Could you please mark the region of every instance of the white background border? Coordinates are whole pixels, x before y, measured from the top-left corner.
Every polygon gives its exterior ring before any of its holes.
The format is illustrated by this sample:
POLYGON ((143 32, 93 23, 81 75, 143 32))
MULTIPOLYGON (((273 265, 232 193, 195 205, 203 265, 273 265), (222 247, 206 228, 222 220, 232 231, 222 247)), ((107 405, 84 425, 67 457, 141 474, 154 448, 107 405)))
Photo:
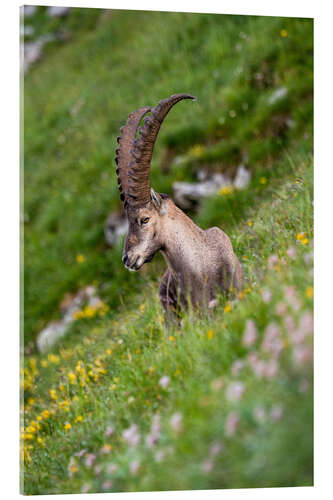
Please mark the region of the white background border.
MULTIPOLYGON (((333 117, 332 100, 333 87, 332 68, 333 28, 328 1, 320 0, 316 2, 293 0, 266 1, 250 0, 234 0, 219 2, 215 0, 160 0, 84 1, 62 1, 49 2, 26 2, 30 4, 46 4, 63 6, 112 8, 236 14, 243 14, 315 18, 315 236, 315 488, 299 488, 201 491, 123 494, 113 494, 112 498, 154 499, 187 498, 263 499, 268 497, 288 499, 329 498, 332 494, 332 443, 333 411, 332 368, 333 364, 332 291, 333 287, 332 264, 333 243, 332 174, 333 117)), ((1 80, 1 192, 0 197, 1 213, 1 277, 0 288, 1 320, 0 324, 1 342, 1 426, 1 495, 6 499, 19 497, 18 437, 19 433, 19 223, 19 1, 11 0, 1 6, 1 80)), ((81 499, 88 498, 92 500, 102 497, 96 494, 72 496, 81 499)), ((60 494, 57 498, 69 498, 60 494)), ((44 495, 40 498, 55 498, 44 495)))

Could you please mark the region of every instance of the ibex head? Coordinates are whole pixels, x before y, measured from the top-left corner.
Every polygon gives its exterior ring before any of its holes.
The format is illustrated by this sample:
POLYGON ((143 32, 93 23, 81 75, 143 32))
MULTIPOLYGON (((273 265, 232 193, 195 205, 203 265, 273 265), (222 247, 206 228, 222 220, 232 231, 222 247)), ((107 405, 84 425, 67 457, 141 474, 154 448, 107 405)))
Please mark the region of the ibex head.
POLYGON ((165 215, 166 209, 165 205, 167 196, 157 193, 150 188, 149 177, 151 160, 154 146, 161 124, 172 106, 183 99, 196 99, 192 96, 187 94, 176 94, 160 102, 155 108, 143 107, 130 114, 126 123, 121 129, 122 135, 117 139, 119 146, 116 151, 116 157, 118 184, 121 199, 125 208, 129 224, 129 228, 123 251, 123 262, 127 268, 134 271, 140 269, 144 263, 149 262, 158 250, 163 247, 162 217, 165 215), (144 124, 139 130, 138 137, 136 137, 141 119, 149 112, 152 113, 144 119, 144 124))

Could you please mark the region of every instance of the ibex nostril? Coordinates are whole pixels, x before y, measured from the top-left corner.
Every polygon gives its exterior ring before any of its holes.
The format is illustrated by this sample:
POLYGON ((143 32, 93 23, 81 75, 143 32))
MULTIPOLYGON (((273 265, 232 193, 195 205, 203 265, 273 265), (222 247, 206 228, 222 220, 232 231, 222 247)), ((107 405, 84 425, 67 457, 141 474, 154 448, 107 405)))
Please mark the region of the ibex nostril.
POLYGON ((128 255, 126 254, 124 254, 122 258, 122 261, 125 265, 128 258, 128 255))

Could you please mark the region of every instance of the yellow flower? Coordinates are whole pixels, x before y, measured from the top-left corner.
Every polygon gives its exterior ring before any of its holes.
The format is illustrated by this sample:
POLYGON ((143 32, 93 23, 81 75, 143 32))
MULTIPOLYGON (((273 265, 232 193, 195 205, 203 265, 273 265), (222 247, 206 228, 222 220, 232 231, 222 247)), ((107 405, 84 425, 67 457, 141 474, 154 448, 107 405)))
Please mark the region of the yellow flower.
POLYGON ((54 400, 58 399, 57 398, 56 392, 55 389, 50 389, 49 392, 50 398, 54 400))
POLYGON ((214 333, 212 329, 210 329, 207 334, 208 338, 208 340, 211 340, 213 337, 214 333))
POLYGON ((34 439, 34 435, 30 433, 26 434, 24 434, 24 440, 32 440, 34 439))
POLYGON ((305 237, 306 233, 302 232, 300 233, 298 233, 296 237, 296 240, 301 240, 305 237))
POLYGON ((72 427, 72 425, 70 423, 66 422, 64 426, 64 429, 67 430, 71 429, 72 427))
POLYGON ((76 423, 84 421, 83 420, 83 416, 79 415, 80 416, 76 417, 75 421, 76 423))
POLYGON ((199 157, 201 157, 205 150, 204 146, 199 144, 195 144, 189 151, 191 155, 198 158, 199 157))
POLYGON ((84 366, 82 361, 78 361, 75 368, 75 371, 80 374, 84 372, 84 366))
POLYGON ((41 365, 44 369, 45 368, 48 366, 48 361, 44 359, 42 359, 41 361, 41 365))
POLYGON ((107 348, 109 349, 106 349, 106 353, 108 356, 111 355, 112 352, 111 349, 107 348))
POLYGON ((287 37, 288 35, 288 33, 286 29, 281 29, 280 33, 281 37, 287 37))
POLYGON ((69 372, 68 375, 69 380, 71 384, 75 384, 76 382, 76 376, 73 372, 69 372))
POLYGON ((29 399, 28 397, 27 404, 32 406, 35 402, 35 399, 34 399, 30 397, 29 399))
POLYGON ((225 314, 226 313, 231 311, 231 307, 232 308, 230 303, 226 304, 226 305, 224 309, 225 314))
POLYGON ((85 262, 86 259, 85 259, 84 255, 80 254, 79 253, 76 257, 76 261, 79 263, 81 263, 85 262))
POLYGON ((49 418, 50 417, 50 413, 49 410, 44 410, 42 413, 42 417, 45 419, 49 418))
POLYGON ((233 192, 233 186, 229 185, 230 186, 225 186, 221 188, 218 192, 218 194, 222 196, 230 194, 233 192))
POLYGON ((171 335, 170 337, 169 335, 169 340, 172 341, 176 340, 175 339, 175 337, 171 335))
POLYGON ((313 297, 314 291, 313 287, 311 286, 310 286, 306 288, 306 292, 305 293, 307 298, 309 298, 309 299, 313 297))
POLYGON ((60 362, 60 357, 57 355, 55 355, 51 353, 48 356, 48 361, 55 364, 59 364, 60 362))
POLYGON ((301 244, 304 245, 308 244, 309 241, 308 238, 304 238, 302 239, 301 240, 301 244))
POLYGON ((45 439, 44 439, 40 437, 38 437, 37 440, 38 444, 42 446, 45 446, 45 439))
POLYGON ((265 185, 267 182, 267 178, 265 177, 260 177, 259 182, 261 183, 259 184, 265 185))
POLYGON ((59 387, 58 385, 60 391, 63 391, 65 388, 63 384, 61 383, 59 383, 59 387))
POLYGON ((115 385, 117 384, 112 384, 110 387, 111 390, 115 390, 117 386, 115 385))
POLYGON ((69 466, 70 472, 73 474, 77 472, 78 471, 78 467, 75 465, 73 464, 69 466))
POLYGON ((253 223, 250 219, 247 224, 248 224, 249 227, 252 227, 253 225, 253 223))

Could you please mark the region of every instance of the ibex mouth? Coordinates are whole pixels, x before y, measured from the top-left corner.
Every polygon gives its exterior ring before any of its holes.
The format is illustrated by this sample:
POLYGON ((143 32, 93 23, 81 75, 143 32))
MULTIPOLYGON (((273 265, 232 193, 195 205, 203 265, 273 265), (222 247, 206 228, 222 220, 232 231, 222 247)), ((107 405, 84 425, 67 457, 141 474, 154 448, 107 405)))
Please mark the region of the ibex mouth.
POLYGON ((131 263, 129 263, 129 259, 127 255, 124 259, 123 257, 123 262, 126 268, 130 271, 137 271, 141 268, 144 263, 143 258, 140 256, 136 257, 131 263))

